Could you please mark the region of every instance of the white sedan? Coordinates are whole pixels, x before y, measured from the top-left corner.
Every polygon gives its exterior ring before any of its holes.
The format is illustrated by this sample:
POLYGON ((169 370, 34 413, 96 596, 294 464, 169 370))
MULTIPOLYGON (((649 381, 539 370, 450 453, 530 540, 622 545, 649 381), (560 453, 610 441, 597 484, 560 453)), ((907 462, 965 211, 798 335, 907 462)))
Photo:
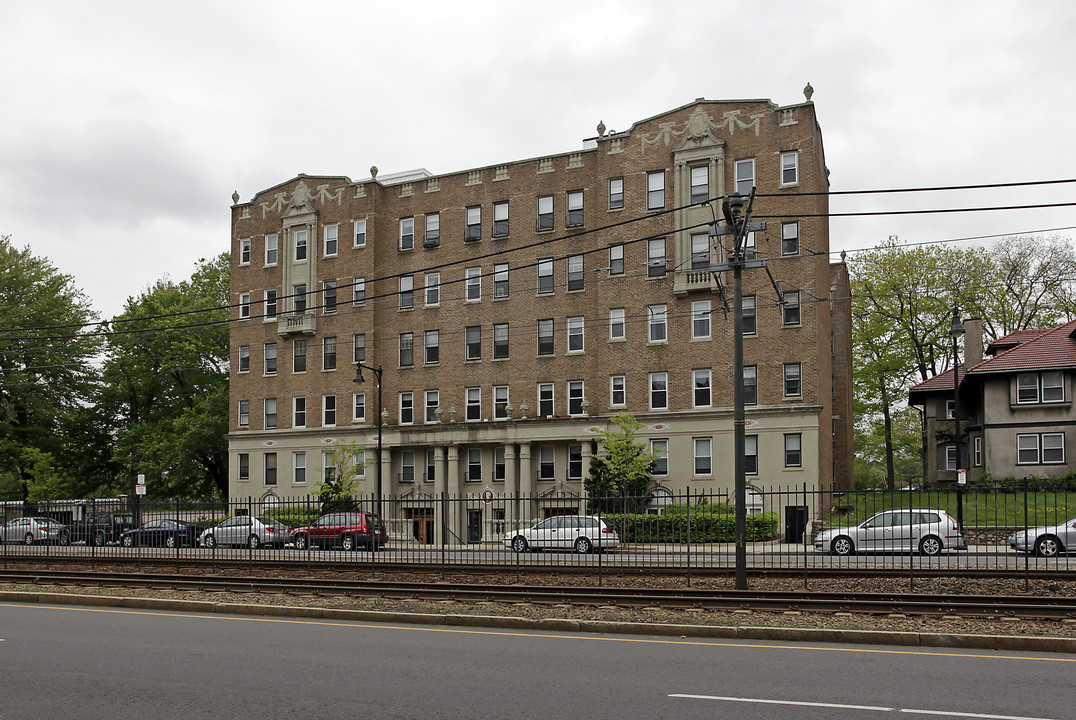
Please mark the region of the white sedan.
POLYGON ((595 550, 599 552, 618 547, 619 539, 615 530, 609 522, 598 516, 554 516, 543 521, 532 527, 506 533, 503 540, 504 544, 519 554, 527 550, 560 549, 573 549, 582 555, 595 550))

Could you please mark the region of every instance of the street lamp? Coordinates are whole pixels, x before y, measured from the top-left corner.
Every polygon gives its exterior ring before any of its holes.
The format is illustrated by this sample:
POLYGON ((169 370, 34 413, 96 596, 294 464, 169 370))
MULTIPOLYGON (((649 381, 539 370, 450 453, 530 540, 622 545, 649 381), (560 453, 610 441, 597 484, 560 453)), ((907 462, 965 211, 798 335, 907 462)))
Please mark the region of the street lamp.
POLYGON ((958 339, 965 334, 965 329, 960 319, 958 308, 954 306, 952 323, 950 333, 953 342, 954 380, 953 418, 954 423, 955 459, 957 479, 957 525, 963 529, 963 484, 961 474, 961 450, 959 404, 959 366, 958 339))
POLYGON ((378 395, 377 418, 377 459, 375 505, 376 512, 380 517, 381 513, 382 485, 382 439, 383 431, 382 372, 381 366, 375 367, 356 361, 356 375, 353 380, 357 385, 365 382, 362 372, 363 368, 370 370, 375 374, 377 385, 378 395))

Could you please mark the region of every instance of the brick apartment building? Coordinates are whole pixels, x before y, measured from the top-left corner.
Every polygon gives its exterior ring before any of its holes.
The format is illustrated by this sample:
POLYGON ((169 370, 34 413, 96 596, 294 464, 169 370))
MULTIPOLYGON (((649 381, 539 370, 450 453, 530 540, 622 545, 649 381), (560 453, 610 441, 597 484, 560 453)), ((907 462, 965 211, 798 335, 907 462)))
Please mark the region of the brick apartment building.
MULTIPOLYGON (((852 470, 850 319, 846 267, 829 261, 827 177, 820 131, 808 91, 806 103, 780 107, 767 100, 696 101, 614 132, 603 127, 577 151, 439 175, 422 170, 355 181, 342 177, 300 175, 232 206, 230 496, 270 501, 315 493, 326 464, 325 451, 342 442, 361 442, 376 463, 378 377, 368 369, 357 384, 355 361, 382 370, 382 488, 384 496, 414 499, 413 517, 440 518, 432 498, 461 495, 581 497, 598 428, 619 411, 631 413, 646 426, 637 436, 662 458, 653 478, 659 506, 672 491, 730 489, 733 484, 733 328, 731 273, 710 273, 709 266, 726 258, 719 238, 707 236, 723 195, 758 187, 753 219, 768 223, 750 238, 751 251, 769 267, 744 271, 748 482, 758 486, 850 487, 852 470)), ((377 467, 367 467, 362 494, 373 494, 377 467)))

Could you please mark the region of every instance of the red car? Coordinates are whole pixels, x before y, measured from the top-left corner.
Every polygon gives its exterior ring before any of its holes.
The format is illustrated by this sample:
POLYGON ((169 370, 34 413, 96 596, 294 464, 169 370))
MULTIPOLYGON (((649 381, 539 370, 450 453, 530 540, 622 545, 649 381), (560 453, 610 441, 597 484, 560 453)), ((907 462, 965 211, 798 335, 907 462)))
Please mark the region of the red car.
POLYGON ((305 550, 308 546, 319 547, 332 547, 337 546, 346 551, 356 550, 360 545, 370 550, 378 550, 387 543, 387 531, 385 525, 379 516, 373 513, 355 512, 329 513, 321 517, 311 525, 292 529, 290 533, 293 544, 298 550, 305 550))

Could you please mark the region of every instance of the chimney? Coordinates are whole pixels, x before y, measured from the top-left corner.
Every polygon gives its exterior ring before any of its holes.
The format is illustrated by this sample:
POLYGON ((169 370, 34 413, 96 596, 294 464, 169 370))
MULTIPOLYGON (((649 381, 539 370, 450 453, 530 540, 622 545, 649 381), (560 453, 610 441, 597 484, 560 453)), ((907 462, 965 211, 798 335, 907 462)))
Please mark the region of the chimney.
POLYGON ((968 369, 983 361, 983 331, 981 318, 973 317, 963 321, 966 331, 964 338, 964 342, 965 364, 968 369))

